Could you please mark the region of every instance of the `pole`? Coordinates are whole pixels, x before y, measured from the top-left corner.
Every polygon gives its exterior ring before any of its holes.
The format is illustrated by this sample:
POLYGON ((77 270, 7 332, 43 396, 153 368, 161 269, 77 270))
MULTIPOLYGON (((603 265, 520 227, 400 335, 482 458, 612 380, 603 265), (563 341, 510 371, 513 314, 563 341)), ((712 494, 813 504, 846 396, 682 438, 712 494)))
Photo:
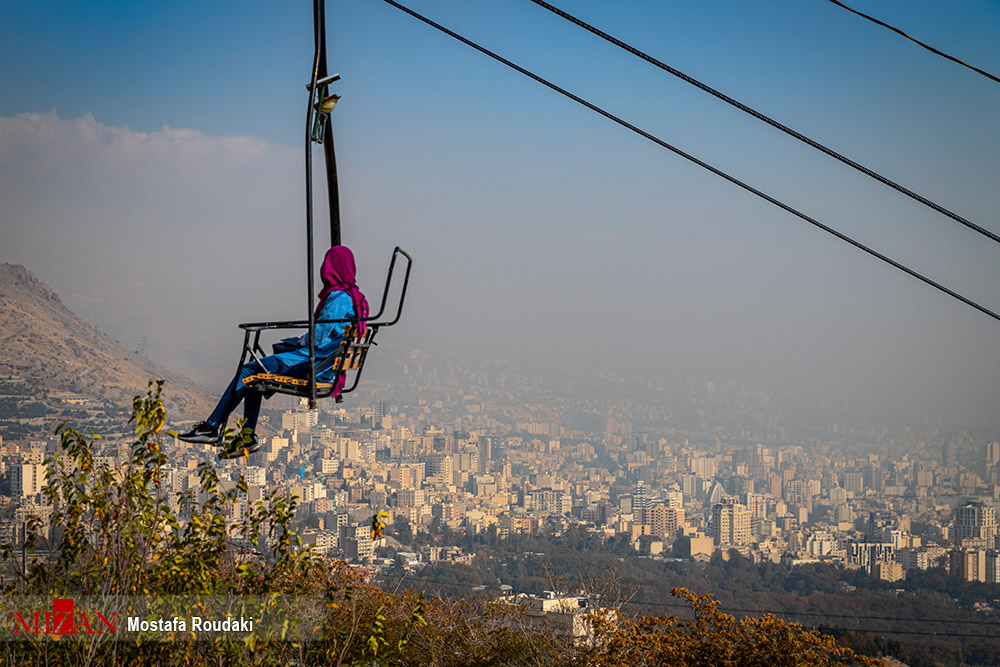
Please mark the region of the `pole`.
MULTIPOLYGON (((341 229, 338 178, 333 133, 333 115, 331 114, 325 125, 323 141, 327 177, 331 246, 341 245, 341 229)), ((317 35, 319 55, 318 78, 323 79, 328 75, 327 62, 325 18, 325 0, 320 0, 316 16, 318 35, 317 35)))
POLYGON ((317 405, 315 367, 315 326, 314 303, 314 264, 312 158, 312 130, 316 99, 316 90, 321 62, 323 4, 324 0, 314 0, 314 32, 315 50, 309 94, 305 132, 306 207, 306 236, 308 308, 309 336, 309 362, 308 379, 310 395, 309 400, 309 409, 315 409, 317 405))

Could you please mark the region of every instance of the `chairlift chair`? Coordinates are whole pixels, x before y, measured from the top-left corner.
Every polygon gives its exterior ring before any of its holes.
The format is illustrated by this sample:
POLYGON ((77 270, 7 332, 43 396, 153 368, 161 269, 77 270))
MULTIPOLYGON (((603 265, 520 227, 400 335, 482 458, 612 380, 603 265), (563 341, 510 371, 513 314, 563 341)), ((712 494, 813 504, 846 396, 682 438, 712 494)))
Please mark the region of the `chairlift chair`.
MULTIPOLYGON (((263 394, 267 398, 276 393, 312 398, 311 381, 315 383, 315 398, 326 398, 331 396, 341 377, 353 372, 354 376, 350 384, 344 383, 340 394, 349 393, 356 389, 370 348, 375 344, 375 336, 381 328, 395 325, 400 319, 406 295, 412 262, 410 255, 397 246, 393 251, 378 312, 368 317, 337 320, 322 320, 311 324, 330 323, 348 323, 344 333, 344 339, 336 352, 322 359, 316 359, 308 378, 285 376, 263 372, 243 379, 244 385, 263 394), (392 320, 378 321, 385 310, 398 256, 406 258, 406 265, 395 315, 392 320), (314 379, 331 369, 336 371, 332 382, 319 382, 314 379), (365 331, 360 333, 360 322, 365 322, 365 331)), ((238 326, 245 331, 243 349, 237 371, 237 378, 244 363, 266 355, 260 344, 261 334, 267 330, 298 330, 311 328, 308 320, 243 323, 238 326)), ((342 402, 342 395, 337 395, 336 402, 342 402)))

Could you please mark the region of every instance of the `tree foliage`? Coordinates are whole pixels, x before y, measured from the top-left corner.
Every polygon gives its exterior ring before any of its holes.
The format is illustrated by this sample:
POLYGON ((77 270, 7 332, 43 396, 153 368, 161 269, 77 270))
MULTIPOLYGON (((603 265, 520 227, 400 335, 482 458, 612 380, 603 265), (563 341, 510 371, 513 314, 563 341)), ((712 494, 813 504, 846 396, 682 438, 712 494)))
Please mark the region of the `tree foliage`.
POLYGON ((804 629, 800 625, 783 621, 770 614, 739 619, 718 610, 719 602, 709 595, 699 596, 683 588, 673 589, 673 595, 687 600, 695 616, 690 621, 672 617, 645 617, 613 624, 601 617, 593 618, 597 629, 594 648, 588 662, 609 667, 653 665, 668 667, 714 666, 719 667, 824 667, 842 665, 857 665, 872 667, 883 664, 878 660, 856 654, 849 649, 838 645, 832 637, 804 629))

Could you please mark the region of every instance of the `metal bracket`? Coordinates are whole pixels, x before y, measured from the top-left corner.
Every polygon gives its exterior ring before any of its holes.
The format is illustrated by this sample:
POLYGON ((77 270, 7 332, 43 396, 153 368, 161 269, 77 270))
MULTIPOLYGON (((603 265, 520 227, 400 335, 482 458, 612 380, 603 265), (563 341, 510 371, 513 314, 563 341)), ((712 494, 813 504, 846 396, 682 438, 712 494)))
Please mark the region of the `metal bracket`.
MULTIPOLYGON (((316 86, 317 91, 321 89, 325 86, 340 80, 340 76, 338 72, 338 74, 333 74, 318 80, 316 86)), ((311 90, 311 82, 305 85, 306 90, 311 90)))

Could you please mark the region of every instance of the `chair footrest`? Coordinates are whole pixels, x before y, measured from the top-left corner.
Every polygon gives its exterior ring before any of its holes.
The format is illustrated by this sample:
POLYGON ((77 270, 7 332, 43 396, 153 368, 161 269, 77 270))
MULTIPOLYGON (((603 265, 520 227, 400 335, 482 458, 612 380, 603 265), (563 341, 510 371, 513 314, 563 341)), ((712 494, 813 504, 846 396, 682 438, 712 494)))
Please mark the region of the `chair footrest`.
MULTIPOLYGON (((303 396, 309 396, 309 384, 306 379, 265 373, 261 373, 243 379, 244 385, 261 393, 282 393, 303 396)), ((329 397, 333 392, 334 384, 330 382, 316 382, 316 397, 329 397)))

